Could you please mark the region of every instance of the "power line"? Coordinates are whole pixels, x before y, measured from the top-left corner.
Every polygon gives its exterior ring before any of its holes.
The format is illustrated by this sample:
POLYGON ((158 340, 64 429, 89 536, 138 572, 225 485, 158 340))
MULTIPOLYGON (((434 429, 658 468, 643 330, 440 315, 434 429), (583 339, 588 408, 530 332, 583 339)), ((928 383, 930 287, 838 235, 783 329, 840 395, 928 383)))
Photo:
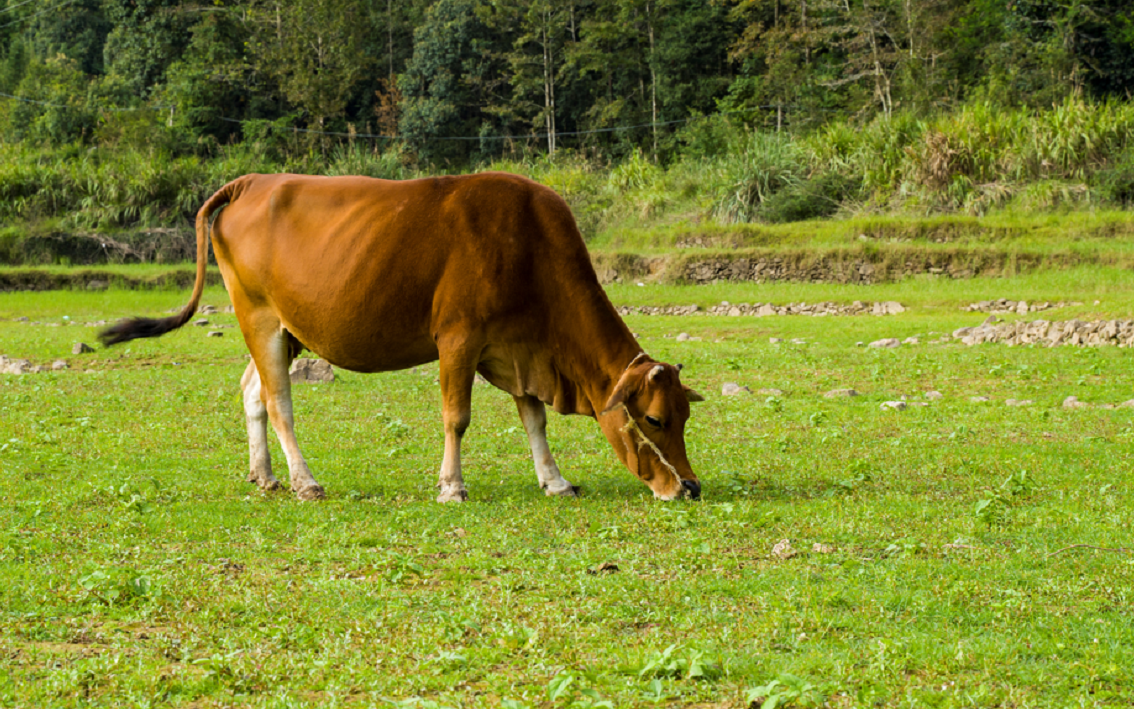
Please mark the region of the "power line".
MULTIPOLYGON (((598 134, 672 125, 691 121, 698 117, 690 117, 668 121, 603 128, 580 131, 555 132, 555 137, 598 134)), ((510 134, 483 136, 428 136, 420 139, 427 141, 433 140, 456 141, 517 140, 540 140, 548 138, 551 134, 545 133, 515 135, 510 134)), ((407 140, 407 136, 393 136, 378 134, 329 131, 322 131, 292 127, 273 126, 271 128, 282 131, 309 134, 341 137, 392 140, 407 140)), ((713 115, 723 115, 739 113, 746 113, 756 110, 781 108, 777 106, 758 106, 742 109, 718 112, 713 115)), ((246 121, 221 116, 220 120, 231 123, 242 124, 246 121)))
MULTIPOLYGON (((74 108, 74 106, 40 101, 0 92, 0 97, 11 99, 22 102, 41 106, 61 108, 74 108)), ((146 110, 159 110, 171 108, 169 106, 156 106, 132 107, 123 108, 95 106, 94 110, 110 112, 126 112, 146 110)))
MULTIPOLYGON (((564 131, 555 133, 555 137, 591 135, 666 126, 689 122, 699 117, 698 115, 675 120, 593 129, 581 131, 564 131)), ((446 141, 543 140, 552 135, 544 132, 518 135, 509 134, 482 136, 428 136, 420 139, 426 141, 446 141)), ((287 127, 271 125, 272 129, 280 131, 339 137, 390 140, 408 140, 407 136, 394 136, 366 133, 353 133, 337 131, 322 131, 293 127, 287 127)), ((92 110, 111 112, 128 112, 146 110, 166 110, 174 107, 167 105, 127 108, 94 106, 92 110)), ((40 106, 60 108, 72 108, 72 106, 35 100, 0 92, 0 97, 40 106)), ((712 115, 726 115, 781 108, 792 108, 787 106, 762 105, 739 109, 720 111, 712 115)), ((221 121, 242 125, 247 121, 220 116, 221 121)))
POLYGON ((23 6, 35 1, 36 0, 25 0, 24 2, 1 9, 0 8, 0 13, 8 12, 23 6))
POLYGON ((53 6, 34 14, 25 16, 21 18, 0 26, 0 29, 37 17, 57 9, 77 2, 77 0, 66 0, 66 1, 53 6))

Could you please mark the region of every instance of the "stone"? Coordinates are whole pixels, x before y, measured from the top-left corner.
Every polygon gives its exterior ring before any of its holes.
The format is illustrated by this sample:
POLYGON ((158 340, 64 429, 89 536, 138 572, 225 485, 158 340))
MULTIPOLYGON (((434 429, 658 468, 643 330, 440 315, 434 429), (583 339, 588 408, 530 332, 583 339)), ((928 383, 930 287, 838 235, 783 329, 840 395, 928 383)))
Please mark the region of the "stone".
POLYGON ((29 322, 30 318, 26 316, 23 316, 15 319, 18 322, 29 322))
POLYGON ((1134 399, 1128 400, 1118 405, 1117 404, 1117 408, 1134 408, 1134 399))
POLYGON ((969 398, 970 402, 979 403, 986 402, 990 401, 990 398, 986 396, 973 396, 969 398))
POLYGON ((901 304, 895 301, 885 301, 881 302, 876 302, 873 307, 872 312, 875 315, 893 315, 903 313, 906 309, 901 304))
POLYGON ((1026 315, 1029 311, 1029 304, 1025 301, 1022 300, 1017 303, 1016 310, 1017 314, 1022 315, 1026 315))
POLYGON ((792 344, 798 345, 802 345, 807 344, 806 340, 802 338, 793 338, 791 341, 792 344))
POLYGON ((792 546, 789 539, 782 539, 774 545, 771 552, 773 557, 783 560, 791 559, 799 554, 792 546))
POLYGON ((26 359, 10 359, 0 354, 0 373, 7 374, 22 374, 29 373, 32 368, 30 361, 26 359))
POLYGON ((52 363, 52 370, 58 371, 68 369, 68 363, 64 360, 57 360, 52 363))
POLYGON ((728 310, 728 315, 733 317, 740 316, 742 313, 741 308, 734 306, 728 310))
POLYGON ((218 312, 217 308, 212 305, 204 305, 199 308, 198 313, 203 315, 210 314, 214 314, 218 312))
POLYGON ((1026 399, 1022 400, 1018 400, 1013 398, 1008 398, 1010 399, 1005 400, 1005 405, 1011 407, 1018 407, 1033 405, 1035 401, 1026 399))
POLYGON ((906 402, 902 401, 886 401, 881 403, 881 408, 884 409, 896 410, 898 411, 905 410, 908 406, 906 402))
POLYGON ((678 334, 676 338, 676 342, 684 342, 689 340, 690 338, 689 334, 685 332, 681 332, 683 333, 678 334))
POLYGON ((834 552, 835 550, 834 546, 826 544, 818 543, 814 543, 812 547, 812 552, 819 554, 829 554, 834 552))
POLYGON ((742 386, 733 382, 725 382, 722 386, 721 393, 725 396, 734 396, 747 394, 751 394, 750 389, 746 386, 742 386))
POLYGON ((772 337, 774 338, 769 338, 769 342, 772 344, 779 344, 783 342, 782 338, 778 338, 772 337))
POLYGON ((915 345, 920 344, 920 339, 915 336, 911 336, 902 341, 902 344, 915 345))
POLYGON ((207 336, 210 337, 221 337, 225 334, 221 331, 217 330, 213 330, 209 332, 208 331, 207 336))
POLYGON ((901 343, 897 338, 886 338, 874 341, 869 344, 869 347, 874 348, 896 348, 900 347, 901 343))
POLYGON ((767 316, 776 315, 777 311, 775 307, 770 304, 763 304, 756 309, 755 315, 759 317, 763 317, 767 316))
POLYGON ((823 394, 824 398, 831 398, 854 397, 861 395, 856 390, 848 388, 838 389, 831 390, 823 394))
POLYGON ((953 331, 952 337, 956 339, 961 339, 969 335, 975 329, 971 327, 963 327, 953 331))
POLYGON ((194 321, 193 325, 196 326, 201 327, 209 325, 209 320, 204 318, 194 321))
POLYGON ((94 349, 90 346, 84 343, 79 343, 73 344, 72 350, 72 354, 77 355, 94 352, 94 349))
POLYGON ((321 359, 299 358, 293 362, 289 371, 291 383, 311 383, 334 382, 334 377, 333 369, 329 362, 321 359))
POLYGON ((989 317, 981 324, 986 325, 994 324, 1000 322, 998 318, 994 315, 989 315, 989 317))
POLYGON ((1066 409, 1074 409, 1085 408, 1089 406, 1088 403, 1080 401, 1077 397, 1072 395, 1067 397, 1062 403, 1062 407, 1066 409))
POLYGON ((925 392, 924 397, 929 400, 939 400, 943 398, 943 394, 940 392, 935 390, 932 390, 925 392))
POLYGON ((775 388, 762 388, 757 390, 757 394, 765 396, 782 396, 786 393, 783 390, 775 388))

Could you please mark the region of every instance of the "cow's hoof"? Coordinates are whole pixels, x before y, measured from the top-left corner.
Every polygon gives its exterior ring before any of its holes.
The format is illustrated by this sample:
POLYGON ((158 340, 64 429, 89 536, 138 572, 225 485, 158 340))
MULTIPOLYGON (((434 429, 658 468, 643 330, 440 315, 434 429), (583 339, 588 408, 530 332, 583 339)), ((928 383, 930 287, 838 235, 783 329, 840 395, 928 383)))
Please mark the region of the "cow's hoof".
POLYGON ((324 490, 319 484, 313 484, 296 492, 296 497, 301 501, 316 501, 325 499, 326 495, 324 490))
POLYGON ((447 490, 443 489, 437 498, 437 502, 441 503, 452 502, 465 502, 468 498, 468 493, 466 489, 462 488, 455 488, 447 490))
POLYGON ((575 485, 568 484, 566 487, 558 489, 545 488, 545 496, 579 497, 580 492, 580 487, 575 485))
POLYGON ((272 479, 267 481, 255 480, 256 483, 261 490, 266 492, 277 491, 282 487, 277 479, 272 479))

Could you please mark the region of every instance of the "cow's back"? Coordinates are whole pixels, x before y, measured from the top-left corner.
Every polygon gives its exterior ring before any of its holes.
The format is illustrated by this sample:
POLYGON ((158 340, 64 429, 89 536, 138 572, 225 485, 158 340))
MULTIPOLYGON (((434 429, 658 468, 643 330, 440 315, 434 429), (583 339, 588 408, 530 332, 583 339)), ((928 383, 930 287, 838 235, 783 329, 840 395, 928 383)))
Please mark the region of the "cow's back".
POLYGON ((491 340, 540 339, 554 303, 565 298, 602 296, 570 211, 553 191, 523 178, 496 172, 477 175, 394 181, 357 177, 330 178, 289 175, 250 175, 213 226, 214 249, 238 313, 272 312, 301 343, 339 366, 360 371, 400 369, 437 358, 436 336, 460 328, 478 329, 491 340))

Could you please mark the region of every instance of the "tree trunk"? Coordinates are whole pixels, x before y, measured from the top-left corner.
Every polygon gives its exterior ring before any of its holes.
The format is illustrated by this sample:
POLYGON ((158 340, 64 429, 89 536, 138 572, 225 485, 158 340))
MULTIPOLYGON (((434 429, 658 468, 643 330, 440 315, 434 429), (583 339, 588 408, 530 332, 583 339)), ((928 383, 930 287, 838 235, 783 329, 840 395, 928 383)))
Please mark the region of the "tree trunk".
POLYGON ((547 135, 549 157, 555 154, 556 146, 555 106, 553 58, 549 28, 551 20, 549 12, 545 14, 542 34, 544 79, 545 97, 545 124, 547 135))
POLYGON ((388 81, 392 83, 394 80, 394 51, 393 28, 393 19, 392 6, 393 0, 387 0, 387 23, 388 57, 388 81))
POLYGON ((656 90, 657 84, 655 53, 655 43, 654 30, 651 11, 651 6, 648 1, 646 5, 647 24, 650 54, 649 61, 651 80, 651 118, 653 138, 653 159, 657 163, 658 155, 657 94, 656 90))

